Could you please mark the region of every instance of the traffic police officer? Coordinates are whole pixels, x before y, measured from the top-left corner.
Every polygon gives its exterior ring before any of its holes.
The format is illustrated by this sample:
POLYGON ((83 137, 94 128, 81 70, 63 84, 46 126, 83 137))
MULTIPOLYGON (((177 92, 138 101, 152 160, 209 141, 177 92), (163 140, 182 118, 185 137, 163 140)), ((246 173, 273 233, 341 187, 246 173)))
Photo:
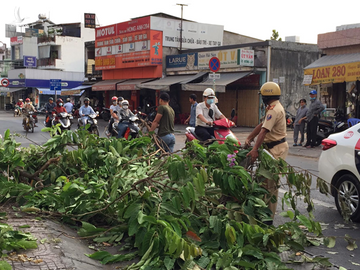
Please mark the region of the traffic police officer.
MULTIPOLYGON (((257 139, 253 148, 248 154, 251 158, 252 164, 258 158, 258 149, 263 142, 266 148, 273 156, 276 160, 280 158, 285 159, 288 153, 289 146, 286 140, 286 116, 284 108, 279 101, 281 93, 279 85, 273 82, 267 82, 261 87, 260 92, 264 104, 267 105, 265 117, 264 121, 257 126, 246 139, 245 145, 249 146, 256 136, 257 139)), ((274 180, 267 179, 264 184, 264 186, 269 192, 271 196, 275 195, 277 200, 278 194, 278 189, 277 184, 274 180)), ((272 212, 274 216, 276 210, 277 202, 273 203, 269 202, 269 208, 272 212)))

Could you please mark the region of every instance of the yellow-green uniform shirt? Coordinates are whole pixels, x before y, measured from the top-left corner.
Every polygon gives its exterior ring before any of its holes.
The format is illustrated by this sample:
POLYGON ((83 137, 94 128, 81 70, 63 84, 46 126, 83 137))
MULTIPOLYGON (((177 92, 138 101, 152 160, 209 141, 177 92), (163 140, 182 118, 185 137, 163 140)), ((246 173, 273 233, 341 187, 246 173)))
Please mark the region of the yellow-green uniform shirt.
POLYGON ((266 143, 277 141, 282 139, 287 136, 286 131, 286 118, 285 111, 283 107, 279 101, 278 100, 273 102, 268 106, 266 110, 266 114, 262 127, 267 129, 269 131, 266 135, 264 141, 266 143))

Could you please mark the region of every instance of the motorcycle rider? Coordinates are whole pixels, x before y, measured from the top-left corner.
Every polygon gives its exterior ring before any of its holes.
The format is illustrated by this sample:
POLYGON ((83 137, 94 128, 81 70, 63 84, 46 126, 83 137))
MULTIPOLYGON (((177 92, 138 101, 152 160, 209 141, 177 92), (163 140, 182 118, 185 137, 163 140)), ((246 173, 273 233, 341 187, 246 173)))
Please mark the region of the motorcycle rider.
POLYGON ((116 138, 123 138, 124 135, 127 128, 129 124, 129 120, 128 122, 129 117, 130 117, 134 115, 128 107, 129 107, 129 103, 127 100, 123 100, 125 101, 122 101, 122 106, 119 113, 120 119, 120 121, 118 125, 118 137, 116 138))
POLYGON ((56 105, 53 101, 53 98, 51 97, 50 96, 49 101, 45 106, 46 114, 46 119, 45 124, 46 122, 46 127, 50 127, 51 125, 51 121, 50 117, 52 114, 52 112, 56 105))
MULTIPOLYGON (((279 85, 273 82, 267 82, 261 87, 260 92, 264 104, 267 105, 266 110, 266 115, 264 121, 254 128, 254 129, 250 134, 245 141, 245 146, 249 146, 256 136, 257 139, 253 148, 247 155, 251 157, 252 164, 259 156, 258 149, 264 141, 265 146, 275 159, 279 159, 280 158, 285 159, 288 153, 289 146, 286 140, 286 116, 285 111, 282 105, 279 101, 281 93, 279 85)), ((278 190, 277 183, 273 180, 267 178, 264 182, 264 186, 269 192, 269 196, 265 199, 270 201, 268 203, 269 208, 272 212, 272 218, 274 218, 277 204, 278 190), (276 202, 271 204, 270 200, 271 196, 276 196, 276 202)), ((272 226, 272 221, 270 222, 263 222, 272 226)))
MULTIPOLYGON (((23 123, 24 129, 26 129, 25 126, 26 122, 26 118, 30 116, 29 115, 28 112, 33 111, 31 112, 36 112, 36 110, 32 104, 30 102, 30 98, 26 98, 25 101, 25 105, 23 107, 24 112, 23 123)), ((35 119, 35 123, 34 126, 37 127, 36 122, 37 122, 35 119)))
POLYGON ((122 104, 122 103, 124 100, 124 98, 120 96, 119 95, 117 102, 117 104, 121 110, 122 104))
POLYGON ((80 107, 79 112, 80 118, 81 116, 81 121, 80 123, 84 126, 85 126, 89 117, 88 116, 88 115, 93 114, 95 114, 95 112, 91 106, 89 105, 90 101, 90 100, 87 96, 84 100, 84 105, 80 107))
POLYGON ((19 99, 17 103, 16 102, 16 106, 18 106, 21 113, 23 107, 24 107, 23 99, 19 99))
POLYGON ((53 111, 57 114, 64 112, 67 112, 65 108, 63 106, 63 101, 60 97, 58 100, 57 98, 56 104, 58 104, 54 107, 53 111))
POLYGON ((215 119, 221 119, 225 118, 225 117, 214 103, 215 101, 215 94, 212 88, 206 88, 203 93, 203 97, 204 101, 200 103, 196 106, 196 123, 195 132, 197 136, 202 140, 200 141, 206 141, 215 137, 214 132, 213 123, 215 119))
POLYGON ((73 108, 74 105, 71 102, 70 98, 67 98, 67 103, 64 104, 64 108, 66 109, 67 113, 71 114, 70 113, 72 112, 73 108))
POLYGON ((111 135, 113 128, 112 128, 114 121, 119 121, 119 114, 120 108, 117 103, 118 99, 116 96, 113 96, 112 99, 112 105, 110 107, 110 114, 111 116, 108 127, 108 133, 106 134, 108 137, 111 136, 111 135))

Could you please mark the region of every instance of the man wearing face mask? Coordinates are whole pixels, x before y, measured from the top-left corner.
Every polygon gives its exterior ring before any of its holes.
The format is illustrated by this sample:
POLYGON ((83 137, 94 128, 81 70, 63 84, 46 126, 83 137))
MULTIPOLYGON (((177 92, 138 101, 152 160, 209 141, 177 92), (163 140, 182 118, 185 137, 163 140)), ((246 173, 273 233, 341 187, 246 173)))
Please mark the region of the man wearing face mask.
POLYGON ((127 100, 123 100, 121 104, 122 107, 121 108, 119 114, 120 118, 120 122, 118 126, 118 137, 116 138, 123 138, 124 135, 127 128, 129 124, 129 120, 128 122, 129 117, 134 115, 128 107, 129 107, 129 103, 127 100))
POLYGON ((196 107, 196 123, 195 132, 197 136, 202 140, 200 141, 205 141, 211 139, 215 136, 214 133, 213 122, 217 119, 222 119, 226 117, 223 115, 215 104, 215 94, 212 88, 207 88, 203 93, 203 102, 199 103, 196 107))
MULTIPOLYGON (((257 139, 253 148, 247 155, 251 157, 251 162, 254 163, 258 156, 258 150, 262 143, 264 143, 266 148, 273 156, 276 160, 280 158, 285 159, 288 153, 289 146, 286 140, 286 116, 285 111, 282 105, 279 101, 281 93, 279 85, 273 82, 267 82, 261 87, 260 92, 264 104, 267 105, 265 117, 264 121, 254 128, 254 129, 245 141, 245 145, 249 147, 251 143, 257 136, 257 139)), ((264 182, 264 186, 269 192, 270 196, 278 197, 278 190, 277 183, 272 180, 268 179, 264 182)), ((268 202, 269 208, 273 214, 273 218, 276 210, 277 202, 275 203, 268 202)), ((268 222, 267 224, 272 224, 272 222, 268 222)))
POLYGON ((320 114, 325 108, 325 106, 318 100, 317 99, 317 92, 316 90, 312 90, 309 94, 311 103, 305 118, 308 124, 307 125, 307 141, 304 147, 309 148, 314 148, 316 144, 317 131, 317 127, 319 119, 320 114))

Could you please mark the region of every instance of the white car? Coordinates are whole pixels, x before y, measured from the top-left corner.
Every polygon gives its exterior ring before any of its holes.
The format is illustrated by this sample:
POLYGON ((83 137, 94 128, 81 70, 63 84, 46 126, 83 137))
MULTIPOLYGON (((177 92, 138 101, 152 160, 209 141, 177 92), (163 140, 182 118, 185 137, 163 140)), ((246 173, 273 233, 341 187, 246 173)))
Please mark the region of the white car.
POLYGON ((341 197, 351 212, 351 219, 354 221, 360 221, 360 124, 356 124, 345 131, 331 135, 322 141, 323 149, 319 161, 319 177, 321 178, 331 185, 331 193, 335 199, 336 207, 341 215, 341 197))

